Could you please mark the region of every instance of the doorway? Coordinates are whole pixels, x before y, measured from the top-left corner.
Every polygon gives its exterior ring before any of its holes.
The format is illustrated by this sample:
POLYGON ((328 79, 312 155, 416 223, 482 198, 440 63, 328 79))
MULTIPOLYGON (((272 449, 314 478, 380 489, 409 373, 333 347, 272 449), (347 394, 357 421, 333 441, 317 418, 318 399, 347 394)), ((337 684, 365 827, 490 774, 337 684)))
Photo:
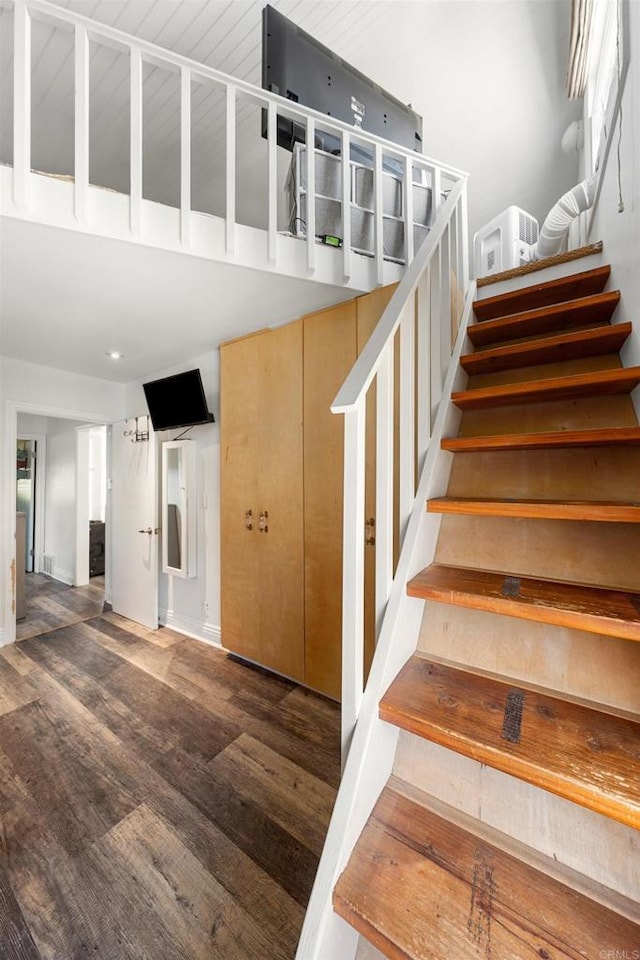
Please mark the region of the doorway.
POLYGON ((17 441, 16 458, 16 510, 18 515, 22 514, 23 518, 20 522, 20 534, 17 553, 24 557, 25 573, 34 572, 36 551, 35 538, 37 464, 38 445, 39 441, 34 438, 19 436, 17 441))
POLYGON ((16 472, 15 477, 16 565, 15 639, 20 640, 86 620, 103 612, 106 592, 106 488, 107 484, 106 427, 63 416, 40 416, 18 410, 16 414, 16 472))

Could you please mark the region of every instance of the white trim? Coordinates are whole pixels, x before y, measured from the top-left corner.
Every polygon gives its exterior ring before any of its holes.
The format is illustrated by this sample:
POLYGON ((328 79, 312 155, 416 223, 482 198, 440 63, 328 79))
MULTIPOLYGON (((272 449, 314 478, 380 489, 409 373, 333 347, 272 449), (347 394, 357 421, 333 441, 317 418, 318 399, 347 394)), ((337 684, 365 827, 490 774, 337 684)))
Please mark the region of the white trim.
POLYGON ((74 582, 75 578, 74 573, 58 566, 54 566, 51 573, 51 577, 55 580, 71 586, 75 586, 74 582))
POLYGON ((76 448, 75 452, 76 460, 75 480, 76 484, 75 499, 75 519, 76 523, 75 538, 75 571, 73 581, 75 586, 89 585, 89 459, 90 427, 77 427, 76 432, 76 448))
POLYGON ((0 629, 0 647, 5 646, 3 645, 8 645, 11 641, 5 639, 5 630, 1 628, 0 629))
POLYGON ((168 627, 189 637, 217 648, 222 649, 220 626, 182 614, 175 615, 172 610, 160 606, 159 611, 159 624, 168 627))
MULTIPOLYGON (((90 185, 87 219, 83 222, 77 220, 73 211, 74 184, 43 173, 33 173, 31 177, 33 200, 30 210, 19 210, 11 199, 15 175, 13 167, 0 165, 0 215, 10 218, 174 252, 214 261, 230 261, 225 246, 225 218, 193 211, 189 215, 189 248, 183 246, 181 232, 181 210, 143 198, 141 202, 141 219, 145 227, 144 236, 136 236, 130 229, 130 199, 128 195, 90 185)), ((307 277, 307 243, 305 238, 277 234, 277 265, 270 265, 268 257, 268 231, 236 222, 234 264, 296 278, 307 277)), ((315 251, 316 267, 313 279, 317 282, 351 289, 359 293, 376 287, 375 264, 374 258, 354 253, 352 275, 347 283, 344 278, 343 251, 317 242, 315 251)), ((405 272, 403 265, 384 260, 384 285, 399 282, 405 272)))

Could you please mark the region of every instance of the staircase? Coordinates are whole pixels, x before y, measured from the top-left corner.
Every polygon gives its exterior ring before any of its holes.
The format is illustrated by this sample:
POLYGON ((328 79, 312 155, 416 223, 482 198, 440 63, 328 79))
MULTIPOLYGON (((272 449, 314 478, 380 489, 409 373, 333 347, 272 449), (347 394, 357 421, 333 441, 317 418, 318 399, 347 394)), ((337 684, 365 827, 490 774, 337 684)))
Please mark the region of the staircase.
POLYGON ((624 368, 618 354, 631 332, 630 322, 614 322, 621 293, 607 290, 610 268, 601 266, 476 301, 468 337, 474 349, 459 361, 470 377, 466 388, 451 395, 462 414, 459 436, 441 442, 454 456, 447 496, 429 500, 426 510, 443 516, 434 561, 407 584, 408 595, 427 601, 417 650, 393 681, 380 703, 380 718, 400 731, 393 771, 333 891, 334 910, 360 933, 357 960, 387 957, 397 960, 514 960, 640 956, 639 860, 640 848, 640 699, 637 694, 640 638, 640 429, 629 393, 640 384, 640 367, 624 368))

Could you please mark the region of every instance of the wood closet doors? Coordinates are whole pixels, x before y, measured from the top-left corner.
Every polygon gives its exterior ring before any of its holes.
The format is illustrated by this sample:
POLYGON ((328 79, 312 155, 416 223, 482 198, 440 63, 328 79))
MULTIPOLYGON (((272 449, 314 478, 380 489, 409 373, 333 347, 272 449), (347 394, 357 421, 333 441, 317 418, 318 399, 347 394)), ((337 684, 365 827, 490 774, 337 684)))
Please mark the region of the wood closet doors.
MULTIPOLYGON (((394 288, 388 286, 365 296, 307 316, 300 321, 224 344, 221 349, 222 642, 225 648, 305 684, 338 700, 341 694, 342 577, 344 430, 343 417, 332 415, 330 405, 383 312, 394 288), (268 534, 260 531, 260 513, 267 512, 268 534)), ((375 639, 374 585, 375 581, 375 553, 373 543, 365 550, 365 661, 367 673, 373 655, 375 639)), ((375 389, 368 400, 366 520, 375 516, 375 389)))
POLYGON ((225 344, 221 348, 221 565, 222 642, 227 649, 299 681, 305 683, 304 638, 302 368, 302 321, 225 344))

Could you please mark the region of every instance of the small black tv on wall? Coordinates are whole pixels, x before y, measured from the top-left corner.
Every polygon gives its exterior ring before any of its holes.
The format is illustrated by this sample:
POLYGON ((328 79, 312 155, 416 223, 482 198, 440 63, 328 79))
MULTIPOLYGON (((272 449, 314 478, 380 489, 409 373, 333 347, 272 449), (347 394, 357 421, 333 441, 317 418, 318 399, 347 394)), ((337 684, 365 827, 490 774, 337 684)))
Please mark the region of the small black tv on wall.
POLYGON ((179 428, 214 422, 214 417, 208 410, 199 368, 188 371, 143 384, 144 391, 152 424, 155 431, 179 428))
MULTIPOLYGON (((407 105, 398 100, 267 4, 262 12, 262 87, 270 91, 417 152, 422 151, 422 118, 407 105)), ((295 142, 305 142, 305 129, 303 125, 278 115, 277 140, 279 146, 292 150, 295 142)), ((340 141, 334 136, 318 134, 315 146, 336 153, 340 141)), ((262 132, 266 135, 265 118, 262 132)))

